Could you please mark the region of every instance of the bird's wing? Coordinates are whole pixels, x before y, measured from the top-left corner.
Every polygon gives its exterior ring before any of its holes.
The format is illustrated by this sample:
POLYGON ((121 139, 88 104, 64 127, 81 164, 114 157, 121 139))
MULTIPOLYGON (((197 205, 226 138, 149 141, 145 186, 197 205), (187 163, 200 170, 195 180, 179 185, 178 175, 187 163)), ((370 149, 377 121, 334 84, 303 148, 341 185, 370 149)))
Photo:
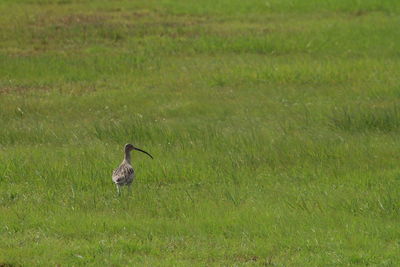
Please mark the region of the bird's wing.
POLYGON ((112 178, 115 183, 121 179, 127 179, 134 174, 134 170, 132 167, 132 166, 124 164, 125 165, 120 165, 118 168, 113 171, 112 178))

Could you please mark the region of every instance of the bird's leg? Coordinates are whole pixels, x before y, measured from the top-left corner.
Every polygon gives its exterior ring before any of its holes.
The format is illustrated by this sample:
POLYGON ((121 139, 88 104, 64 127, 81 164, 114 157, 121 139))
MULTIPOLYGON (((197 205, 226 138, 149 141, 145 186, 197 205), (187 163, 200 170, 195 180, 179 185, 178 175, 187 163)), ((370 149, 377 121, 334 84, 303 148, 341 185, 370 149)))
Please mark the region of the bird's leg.
POLYGON ((117 191, 117 195, 120 196, 121 194, 120 186, 117 184, 116 185, 117 191))
POLYGON ((128 185, 128 191, 130 196, 132 193, 131 184, 128 185))

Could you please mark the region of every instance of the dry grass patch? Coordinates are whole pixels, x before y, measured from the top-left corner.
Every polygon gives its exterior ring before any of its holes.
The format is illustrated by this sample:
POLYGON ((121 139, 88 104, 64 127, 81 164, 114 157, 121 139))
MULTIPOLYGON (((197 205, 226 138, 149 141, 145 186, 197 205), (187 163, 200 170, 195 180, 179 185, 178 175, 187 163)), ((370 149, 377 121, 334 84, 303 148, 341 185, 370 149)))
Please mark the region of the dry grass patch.
POLYGON ((40 86, 22 85, 17 85, 15 86, 0 86, 0 94, 22 94, 33 91, 50 91, 51 89, 50 87, 44 86, 40 86))

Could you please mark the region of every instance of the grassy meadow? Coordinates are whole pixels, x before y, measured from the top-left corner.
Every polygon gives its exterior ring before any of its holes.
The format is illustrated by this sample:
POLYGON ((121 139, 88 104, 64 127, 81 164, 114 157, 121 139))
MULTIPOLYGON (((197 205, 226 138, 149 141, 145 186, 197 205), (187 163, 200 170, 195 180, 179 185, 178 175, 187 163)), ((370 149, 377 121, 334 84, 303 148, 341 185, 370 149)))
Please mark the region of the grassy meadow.
POLYGON ((400 266, 400 2, 396 0, 267 0, 200 0, 139 0, 1 0, 0 5, 0 266, 346 266, 400 266), (130 196, 126 191, 118 198, 110 173, 122 161, 124 144, 129 142, 151 153, 155 160, 137 152, 132 155, 137 176, 130 196))

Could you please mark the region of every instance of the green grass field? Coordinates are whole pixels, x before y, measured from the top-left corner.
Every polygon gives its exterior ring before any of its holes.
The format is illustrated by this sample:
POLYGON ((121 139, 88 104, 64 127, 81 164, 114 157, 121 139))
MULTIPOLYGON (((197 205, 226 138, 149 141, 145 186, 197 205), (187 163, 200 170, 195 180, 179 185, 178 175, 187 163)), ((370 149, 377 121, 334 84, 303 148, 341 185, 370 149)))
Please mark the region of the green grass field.
POLYGON ((184 0, 139 1, 117 0, 1 0, 0 5, 0 266, 359 266, 400 266, 400 2, 396 0, 246 0, 184 0), (124 144, 128 141, 154 155, 154 161, 139 152, 132 154, 137 175, 131 196, 126 191, 118 198, 110 173, 122 161, 124 144))

